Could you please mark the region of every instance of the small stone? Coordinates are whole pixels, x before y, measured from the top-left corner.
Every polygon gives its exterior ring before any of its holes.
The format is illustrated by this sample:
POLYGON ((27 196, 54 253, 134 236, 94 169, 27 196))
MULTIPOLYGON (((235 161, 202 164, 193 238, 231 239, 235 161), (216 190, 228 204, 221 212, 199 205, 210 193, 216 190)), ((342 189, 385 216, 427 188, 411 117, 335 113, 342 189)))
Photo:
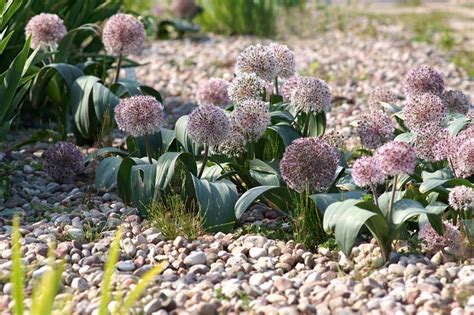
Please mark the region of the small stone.
POLYGON ((71 285, 72 288, 77 291, 82 292, 90 288, 90 287, 88 283, 84 278, 80 277, 77 277, 72 280, 71 285))
POLYGON ((82 229, 78 228, 69 228, 67 231, 68 235, 73 239, 79 241, 83 240, 84 238, 84 232, 82 229))
POLYGON ((182 248, 186 243, 186 239, 184 237, 180 236, 178 236, 173 242, 173 246, 176 248, 182 248))
POLYGON ((276 289, 280 291, 284 291, 288 289, 293 288, 293 284, 292 281, 286 278, 282 277, 276 277, 272 280, 274 281, 273 284, 276 289))
POLYGON ((119 261, 116 266, 119 270, 127 272, 135 270, 135 266, 133 262, 129 261, 119 261))
POLYGON ((146 304, 143 310, 144 310, 145 315, 150 315, 155 312, 159 310, 161 307, 161 300, 159 299, 154 299, 152 300, 146 304))
POLYGON ((200 303, 197 308, 197 314, 200 315, 217 315, 218 313, 216 305, 212 303, 200 303))
POLYGON ((261 257, 263 257, 267 255, 267 251, 263 248, 255 247, 251 247, 249 251, 249 256, 252 258, 257 259, 261 257))
POLYGON ((270 246, 268 249, 268 254, 273 257, 275 257, 281 255, 281 251, 279 247, 275 246, 270 246))
POLYGON ((388 273, 391 274, 398 276, 402 276, 404 275, 405 267, 401 266, 403 265, 395 264, 390 264, 388 268, 388 273))
POLYGON ((200 251, 194 251, 184 258, 184 264, 188 265, 186 266, 191 266, 199 264, 206 264, 206 256, 204 252, 200 251))

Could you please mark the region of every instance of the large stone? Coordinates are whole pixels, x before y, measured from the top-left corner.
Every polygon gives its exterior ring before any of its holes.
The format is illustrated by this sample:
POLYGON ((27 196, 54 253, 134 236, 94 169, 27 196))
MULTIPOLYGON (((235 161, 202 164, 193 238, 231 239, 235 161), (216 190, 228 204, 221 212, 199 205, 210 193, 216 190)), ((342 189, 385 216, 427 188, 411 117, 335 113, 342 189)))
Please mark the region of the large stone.
POLYGON ((206 264, 206 256, 204 252, 200 251, 194 251, 184 258, 184 264, 188 265, 186 266, 191 266, 201 264, 206 264))

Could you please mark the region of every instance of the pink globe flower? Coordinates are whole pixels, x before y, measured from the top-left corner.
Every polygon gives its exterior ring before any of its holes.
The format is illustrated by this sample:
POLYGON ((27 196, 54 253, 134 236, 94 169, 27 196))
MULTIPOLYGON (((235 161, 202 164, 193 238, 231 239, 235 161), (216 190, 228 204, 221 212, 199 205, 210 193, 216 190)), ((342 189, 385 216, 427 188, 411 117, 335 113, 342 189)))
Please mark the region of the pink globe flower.
POLYGON ((25 31, 27 37, 31 35, 31 46, 35 48, 43 46, 52 46, 57 45, 62 38, 67 34, 67 30, 62 19, 58 15, 54 14, 44 13, 40 14, 32 17, 29 21, 26 26, 25 31))
POLYGON ((294 74, 296 65, 295 60, 295 54, 285 45, 274 43, 270 43, 269 47, 274 53, 276 58, 277 64, 279 69, 277 75, 284 78, 289 78, 294 74))
POLYGON ((108 19, 103 29, 102 40, 105 48, 108 53, 112 55, 123 55, 138 54, 142 51, 145 41, 145 30, 143 24, 133 16, 129 14, 118 13, 108 19))
POLYGON ((284 101, 289 102, 294 91, 297 88, 300 81, 300 77, 296 75, 293 76, 286 80, 281 89, 281 93, 283 97, 284 101))
POLYGON ((239 104, 245 101, 255 99, 260 99, 265 87, 265 82, 261 79, 254 73, 240 73, 233 79, 228 88, 228 94, 230 98, 234 103, 239 104))
POLYGON ((370 110, 375 111, 383 110, 381 103, 382 102, 390 104, 394 104, 395 103, 397 99, 395 94, 389 89, 385 87, 381 86, 379 86, 372 90, 372 91, 369 95, 368 99, 368 103, 370 110))
POLYGON ((244 135, 248 142, 253 142, 259 140, 264 134, 271 121, 269 107, 267 103, 257 100, 249 100, 240 104, 231 114, 231 122, 233 129, 238 130, 244 135))
POLYGON ((442 73, 438 71, 430 66, 426 65, 422 65, 412 69, 407 75, 405 79, 404 86, 405 93, 409 96, 413 96, 421 94, 430 93, 439 96, 441 96, 444 90, 444 79, 442 73))
POLYGON ((115 108, 115 119, 120 130, 122 130, 135 137, 143 136, 147 134, 151 134, 159 132, 164 120, 163 107, 161 103, 152 96, 144 96, 140 95, 138 96, 134 96, 121 100, 119 104, 115 108))
POLYGON ((320 79, 312 77, 301 77, 297 87, 293 92, 291 99, 291 104, 297 111, 312 112, 329 112, 331 105, 331 92, 329 87, 326 82, 320 79))
POLYGON ((189 115, 189 119, 187 129, 189 136, 195 141, 201 144, 212 146, 218 145, 224 142, 228 137, 230 130, 230 120, 222 109, 213 105, 202 105, 193 110, 193 112, 189 115))
POLYGON ((427 124, 435 124, 439 125, 446 116, 447 114, 447 109, 439 97, 433 94, 423 94, 414 96, 410 99, 404 110, 404 119, 405 124, 410 130, 415 131, 419 129, 423 129, 427 124))
POLYGON ((449 194, 449 205, 454 209, 458 211, 466 211, 474 207, 474 190, 466 186, 460 185, 462 186, 457 186, 452 189, 449 194))
POLYGON ((384 182, 386 177, 381 170, 379 165, 378 160, 372 157, 362 157, 355 161, 352 170, 352 176, 354 183, 360 187, 372 187, 375 185, 380 184, 384 182))
POLYGON ((321 139, 313 137, 301 138, 295 140, 288 146, 280 163, 280 169, 282 177, 289 187, 301 193, 307 189, 314 191, 322 191, 328 188, 333 181, 339 161, 339 157, 334 148, 321 139))
POLYGON ((375 152, 374 157, 378 162, 380 168, 383 174, 388 176, 392 176, 406 174, 412 174, 416 166, 416 157, 415 150, 408 144, 404 142, 398 141, 392 141, 387 143, 381 147, 375 152))
POLYGON ((453 225, 445 220, 444 225, 444 231, 443 235, 439 235, 433 228, 431 224, 427 223, 423 225, 419 232, 419 238, 425 242, 427 246, 428 251, 433 252, 437 251, 442 250, 446 247, 451 248, 457 255, 462 256, 464 249, 464 240, 459 230, 453 225))
POLYGON ((221 107, 224 107, 230 104, 230 99, 228 95, 228 89, 229 83, 222 79, 216 78, 212 78, 207 80, 200 84, 199 88, 196 95, 196 98, 199 105, 213 105, 221 107))
POLYGON ((278 63, 274 51, 268 47, 259 44, 257 45, 253 45, 248 47, 238 56, 236 65, 235 70, 236 73, 254 73, 258 76, 265 81, 272 82, 277 75, 279 71, 278 63))
POLYGON ((455 113, 467 114, 473 107, 470 97, 466 94, 460 91, 454 90, 448 90, 443 93, 441 98, 444 103, 447 107, 450 112, 455 113))
POLYGON ((437 144, 443 142, 447 139, 449 139, 449 134, 448 130, 439 126, 435 124, 428 124, 423 128, 417 131, 413 138, 413 142, 416 154, 418 158, 430 161, 434 161, 438 160, 437 156, 437 152, 435 148, 437 144))
POLYGON ((43 154, 44 167, 45 172, 53 179, 60 183, 72 183, 75 177, 76 176, 84 171, 84 157, 79 149, 74 144, 66 142, 59 142, 48 148, 43 154))
POLYGON ((375 111, 375 112, 363 114, 360 117, 357 128, 357 132, 361 140, 363 146, 369 149, 375 149, 379 147, 383 144, 393 139, 394 135, 395 127, 390 117, 381 111, 375 111))

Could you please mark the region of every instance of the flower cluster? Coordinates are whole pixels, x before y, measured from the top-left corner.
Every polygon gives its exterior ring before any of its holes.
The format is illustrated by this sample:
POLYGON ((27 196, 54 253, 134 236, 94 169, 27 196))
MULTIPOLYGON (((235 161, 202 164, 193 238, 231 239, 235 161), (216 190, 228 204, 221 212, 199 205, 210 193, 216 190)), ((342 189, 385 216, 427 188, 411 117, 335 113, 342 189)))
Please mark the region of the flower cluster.
POLYGON ((471 138, 460 145, 454 158, 452 162, 456 175, 460 177, 467 178, 474 174, 474 138, 471 138))
POLYGON ((296 111, 313 112, 326 112, 330 110, 331 104, 331 92, 329 87, 326 82, 320 79, 312 77, 301 77, 296 88, 293 92, 291 98, 291 104, 295 109, 296 111))
POLYGON ((363 187, 367 186, 371 187, 384 182, 385 176, 381 170, 377 159, 373 157, 362 157, 355 161, 352 170, 352 176, 354 183, 360 187, 363 187))
POLYGON ((377 111, 370 113, 362 114, 358 123, 357 132, 361 140, 362 145, 370 149, 375 149, 393 138, 395 129, 391 118, 381 111, 377 111))
POLYGON ((260 99, 262 94, 265 87, 265 82, 261 79, 254 73, 240 73, 233 79, 228 88, 228 95, 231 100, 236 103, 239 104, 247 100, 260 99))
POLYGON ((335 152, 334 148, 324 141, 318 138, 312 137, 307 138, 299 138, 286 148, 283 158, 280 163, 280 170, 283 178, 289 187, 301 193, 307 189, 317 191, 323 191, 332 183, 339 161, 339 155, 335 152))
POLYGON ((198 91, 197 90, 196 98, 199 105, 213 105, 221 107, 224 107, 230 103, 228 92, 229 83, 222 79, 216 78, 212 78, 207 80, 200 84, 198 91))
POLYGON ((448 90, 443 93, 441 98, 444 103, 449 111, 454 113, 458 113, 467 114, 473 107, 469 96, 462 92, 457 90, 448 90))
POLYGON ((408 144, 404 142, 398 141, 392 141, 387 143, 381 147, 375 152, 374 157, 378 162, 380 169, 382 173, 388 176, 392 176, 406 174, 412 174, 416 166, 416 157, 415 150, 408 144))
POLYGON ((334 130, 330 130, 332 131, 326 131, 320 138, 327 143, 332 146, 336 148, 341 148, 344 146, 345 140, 345 136, 340 133, 334 130))
POLYGON ((430 93, 425 93, 427 94, 422 94, 411 97, 408 103, 405 108, 404 112, 405 122, 406 126, 411 130, 417 130, 424 127, 427 124, 440 124, 442 120, 446 117, 447 113, 446 107, 438 96, 430 93))
POLYGON ((248 47, 238 56, 235 68, 235 73, 255 73, 259 77, 264 80, 270 82, 276 77, 279 71, 278 62, 274 52, 270 47, 257 44, 259 45, 253 45, 248 47))
POLYGON ((145 30, 143 24, 133 16, 128 14, 118 13, 109 18, 109 19, 105 24, 102 35, 102 41, 107 52, 112 55, 122 55, 139 54, 144 46, 145 38, 145 30))
POLYGON ((221 153, 225 155, 232 156, 237 155, 246 151, 247 140, 240 130, 233 128, 231 123, 230 131, 228 136, 225 141, 220 144, 216 149, 216 152, 221 153))
POLYGON ((443 223, 444 229, 443 235, 439 235, 433 228, 431 224, 427 223, 423 225, 419 232, 419 238, 425 242, 430 252, 442 250, 446 247, 448 247, 452 250, 459 255, 462 255, 464 241, 462 236, 459 230, 453 225, 446 221, 443 223))
POLYGON ((60 183, 69 183, 73 181, 75 176, 83 172, 84 170, 84 158, 81 152, 74 144, 66 142, 58 142, 46 150, 43 154, 45 172, 53 179, 60 183))
POLYGON ((115 108, 115 119, 120 130, 122 130, 135 137, 143 136, 144 135, 159 132, 164 120, 163 107, 161 103, 152 96, 145 96, 139 95, 124 99, 123 98, 115 108))
POLYGON ((407 75, 405 79, 404 86, 405 93, 409 96, 413 96, 421 94, 429 93, 441 96, 444 90, 444 79, 442 73, 435 69, 427 65, 422 65, 412 69, 407 75))
POLYGON ((247 141, 251 142, 256 141, 262 137, 270 123, 270 113, 268 104, 262 101, 256 100, 249 100, 240 104, 231 114, 231 121, 232 129, 240 132, 244 136, 247 141))
POLYGON ((392 104, 396 102, 397 99, 395 94, 389 89, 385 87, 381 86, 379 86, 372 90, 370 94, 369 93, 368 102, 369 108, 373 111, 379 110, 383 109, 381 105, 381 102, 392 104))
POLYGON ((198 7, 195 2, 195 0, 173 0, 171 5, 171 9, 175 17, 186 19, 189 19, 195 16, 198 11, 198 7))
POLYGON ((193 140, 204 145, 215 146, 224 142, 228 136, 230 131, 230 120, 222 109, 213 105, 204 105, 196 108, 189 116, 187 128, 189 135, 193 140))
POLYGON ((45 45, 50 46, 54 46, 67 34, 67 30, 62 19, 58 15, 54 14, 44 13, 40 14, 32 17, 29 21, 26 26, 25 31, 27 37, 31 35, 31 46, 34 48, 40 47, 45 45))
POLYGON ((457 186, 452 189, 449 194, 449 205, 454 209, 458 211, 465 211, 470 209, 474 207, 474 190, 471 188, 461 185, 462 186, 457 186))
POLYGON ((420 158, 429 161, 433 161, 437 160, 436 150, 434 150, 435 146, 442 141, 449 138, 449 134, 448 130, 439 126, 435 124, 429 124, 422 128, 417 131, 413 138, 413 142, 416 154, 420 158))
POLYGON ((273 52, 276 58, 278 69, 277 75, 285 78, 289 78, 294 74, 295 70, 295 54, 285 45, 274 43, 270 43, 269 47, 273 52))
POLYGON ((294 75, 286 80, 281 89, 281 93, 283 97, 284 101, 289 102, 294 91, 297 88, 300 81, 300 77, 296 75, 294 75))

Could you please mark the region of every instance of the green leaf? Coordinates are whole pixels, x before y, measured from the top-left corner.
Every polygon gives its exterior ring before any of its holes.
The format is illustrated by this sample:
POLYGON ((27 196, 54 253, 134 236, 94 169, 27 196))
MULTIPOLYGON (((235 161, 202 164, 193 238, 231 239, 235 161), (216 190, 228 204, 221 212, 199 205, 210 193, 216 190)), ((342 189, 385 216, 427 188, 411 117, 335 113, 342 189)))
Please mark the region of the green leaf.
POLYGON ((234 184, 227 180, 223 180, 214 182, 210 182, 204 179, 199 179, 193 175, 191 176, 196 199, 199 205, 201 215, 203 216, 205 228, 211 231, 231 231, 235 223, 234 207, 238 198, 237 190, 234 184))
POLYGON ((125 157, 120 164, 117 174, 116 178, 118 194, 122 200, 127 206, 132 200, 132 189, 131 172, 133 166, 137 165, 137 161, 129 157, 125 157))
POLYGON ((57 51, 53 60, 57 63, 64 62, 68 62, 68 58, 70 53, 74 47, 74 41, 76 37, 79 33, 84 34, 90 34, 99 36, 99 30, 97 25, 93 24, 86 24, 70 30, 62 39, 59 44, 57 51))
POLYGON ((297 130, 296 130, 288 124, 286 123, 277 123, 279 124, 269 126, 267 129, 266 133, 270 131, 274 132, 280 137, 283 142, 285 146, 285 147, 291 144, 294 140, 299 138, 301 136, 300 135, 297 130))
POLYGON ((10 31, 6 37, 3 37, 4 34, 2 34, 2 36, 0 44, 0 53, 1 55, 6 47, 7 47, 8 43, 14 32, 15 31, 10 31))
POLYGON ((324 213, 328 207, 332 204, 336 202, 343 201, 347 199, 361 199, 365 192, 359 191, 347 191, 349 192, 333 193, 322 193, 309 196, 314 201, 315 201, 318 208, 320 212, 324 213))
POLYGON ((186 115, 181 117, 177 121, 175 125, 176 137, 177 140, 182 146, 185 151, 191 153, 195 156, 199 156, 202 151, 203 146, 195 142, 190 138, 187 132, 187 124, 190 117, 186 115))
POLYGON ((122 157, 126 157, 129 156, 129 153, 120 149, 112 147, 106 147, 104 148, 100 148, 96 151, 89 154, 86 159, 86 163, 89 163, 96 158, 101 157, 107 155, 117 155, 122 157))
POLYGON ((267 186, 280 186, 280 175, 278 170, 279 166, 279 161, 273 161, 274 166, 258 159, 254 159, 249 161, 250 174, 260 185, 267 186))
POLYGON ((345 200, 331 203, 326 209, 324 214, 323 221, 323 229, 328 233, 333 232, 337 224, 338 218, 343 211, 361 202, 361 199, 347 199, 345 200))
POLYGON ((280 207, 280 210, 287 211, 292 201, 291 197, 289 193, 288 188, 284 187, 276 186, 259 186, 251 189, 246 192, 240 197, 235 205, 235 216, 238 220, 242 215, 258 198, 262 197, 266 198, 275 204, 280 207))
POLYGON ((70 94, 70 108, 74 115, 74 120, 77 129, 82 136, 87 139, 91 137, 93 127, 91 123, 91 116, 93 108, 91 108, 91 95, 95 85, 99 82, 99 78, 92 76, 81 76, 75 81, 71 87, 70 94))
MULTIPOLYGON (((378 203, 379 207, 384 214, 385 216, 388 212, 392 192, 390 191, 384 193, 378 197, 378 203)), ((396 191, 395 194, 394 202, 400 200, 404 197, 405 193, 404 191, 396 191)))
POLYGON ((418 202, 414 200, 408 199, 402 199, 396 202, 395 202, 392 210, 391 219, 392 224, 396 226, 404 223, 412 218, 421 214, 426 214, 427 212, 423 205, 418 202))
POLYGON ((22 254, 21 251, 21 246, 20 239, 21 235, 19 229, 20 226, 18 217, 15 217, 13 221, 12 244, 12 269, 10 282, 12 283, 12 298, 14 302, 13 313, 17 315, 22 315, 24 310, 24 295, 23 291, 24 287, 24 271, 22 267, 23 263, 21 259, 22 254))
POLYGON ((396 136, 394 140, 397 141, 405 142, 409 143, 412 139, 413 138, 413 134, 409 132, 405 132, 396 136))
POLYGON ((180 161, 187 167, 188 171, 195 175, 197 174, 197 168, 196 163, 191 153, 177 152, 168 152, 161 155, 156 164, 156 179, 155 184, 158 189, 163 190, 167 189, 170 183, 174 176, 177 162, 180 161))
POLYGON ((446 192, 448 190, 443 186, 450 187, 461 185, 465 185, 469 187, 474 187, 469 180, 463 179, 453 178, 451 171, 447 168, 444 169, 431 173, 424 171, 422 173, 422 177, 423 181, 420 185, 419 189, 421 193, 426 193, 436 189, 440 188, 446 192))
POLYGON ((123 159, 118 157, 108 157, 100 162, 96 170, 94 185, 96 190, 109 190, 117 185, 117 175, 119 171, 121 162, 122 163, 123 159))

